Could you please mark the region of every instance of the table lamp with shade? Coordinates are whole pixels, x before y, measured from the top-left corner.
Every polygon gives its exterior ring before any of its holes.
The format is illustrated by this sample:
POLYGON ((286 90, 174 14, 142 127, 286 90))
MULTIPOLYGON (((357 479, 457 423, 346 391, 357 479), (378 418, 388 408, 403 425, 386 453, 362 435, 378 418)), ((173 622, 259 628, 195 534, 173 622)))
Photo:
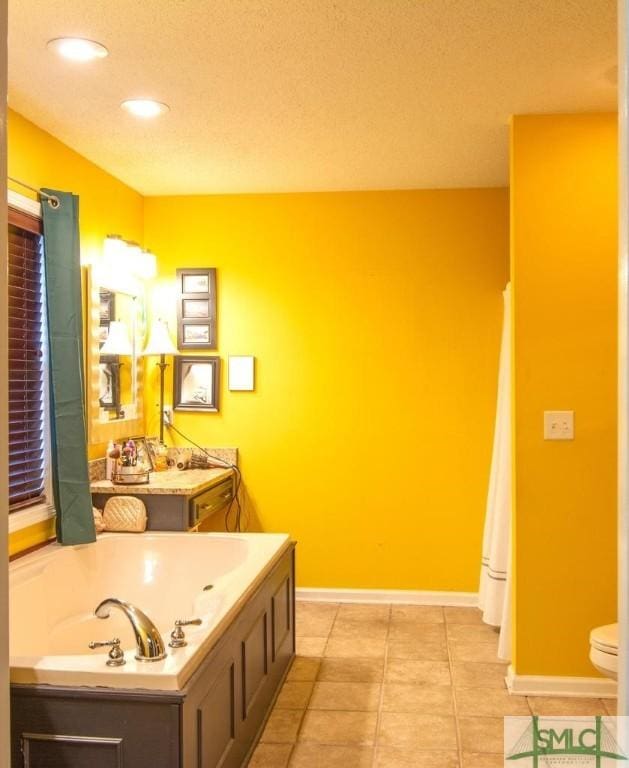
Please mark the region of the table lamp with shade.
POLYGON ((100 349, 100 355, 133 356, 134 352, 133 347, 126 324, 122 321, 111 320, 109 324, 107 339, 100 349))
POLYGON ((160 427, 159 438, 161 443, 163 443, 164 429, 164 381, 165 370, 168 365, 165 359, 166 355, 177 355, 178 351, 171 339, 168 329, 167 323, 161 319, 156 319, 151 326, 148 342, 143 352, 143 356, 159 356, 160 360, 157 364, 160 369, 160 396, 159 405, 160 427))
MULTIPOLYGON (((122 364, 119 358, 122 356, 134 357, 134 348, 125 322, 113 320, 109 322, 107 339, 99 350, 100 362, 103 363, 105 358, 108 366, 115 366, 118 370, 122 364)), ((124 414, 120 407, 119 399, 115 404, 116 418, 121 418, 124 414)))

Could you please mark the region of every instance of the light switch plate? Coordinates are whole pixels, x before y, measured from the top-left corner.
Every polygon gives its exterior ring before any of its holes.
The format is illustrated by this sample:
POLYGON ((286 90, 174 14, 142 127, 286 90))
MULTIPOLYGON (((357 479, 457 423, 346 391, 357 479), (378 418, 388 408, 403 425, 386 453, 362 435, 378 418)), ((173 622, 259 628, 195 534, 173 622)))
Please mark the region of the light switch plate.
POLYGON ((544 440, 570 440, 574 439, 574 411, 544 411, 544 440))

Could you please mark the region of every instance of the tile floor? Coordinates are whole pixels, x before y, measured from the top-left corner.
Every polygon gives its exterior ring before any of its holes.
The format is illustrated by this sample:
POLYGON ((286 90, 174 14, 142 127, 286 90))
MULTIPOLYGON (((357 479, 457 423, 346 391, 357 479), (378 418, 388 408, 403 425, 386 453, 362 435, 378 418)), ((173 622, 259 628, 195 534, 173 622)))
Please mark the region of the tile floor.
POLYGON ((418 606, 297 603, 297 655, 249 766, 253 768, 450 768, 502 768, 503 715, 556 714, 612 714, 615 702, 596 699, 574 699, 509 696, 505 686, 506 665, 497 660, 497 632, 483 624, 477 609, 418 606))

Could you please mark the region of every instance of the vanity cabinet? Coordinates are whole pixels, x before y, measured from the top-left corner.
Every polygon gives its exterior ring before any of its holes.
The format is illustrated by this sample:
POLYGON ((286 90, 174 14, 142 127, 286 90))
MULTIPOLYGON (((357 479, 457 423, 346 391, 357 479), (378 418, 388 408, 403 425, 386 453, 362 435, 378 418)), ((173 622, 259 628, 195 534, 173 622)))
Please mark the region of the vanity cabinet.
POLYGON ((230 504, 234 496, 234 473, 231 469, 219 470, 173 470, 161 473, 152 473, 150 483, 146 485, 115 485, 108 481, 98 481, 91 484, 93 505, 102 510, 108 500, 113 494, 134 496, 144 502, 147 510, 147 530, 158 531, 185 531, 194 529, 204 521, 230 504))
POLYGON ((123 768, 241 768, 246 765, 295 653, 294 548, 292 544, 242 607, 216 644, 206 655, 183 690, 174 692, 12 684, 11 689, 12 765, 16 768, 86 768, 123 768))

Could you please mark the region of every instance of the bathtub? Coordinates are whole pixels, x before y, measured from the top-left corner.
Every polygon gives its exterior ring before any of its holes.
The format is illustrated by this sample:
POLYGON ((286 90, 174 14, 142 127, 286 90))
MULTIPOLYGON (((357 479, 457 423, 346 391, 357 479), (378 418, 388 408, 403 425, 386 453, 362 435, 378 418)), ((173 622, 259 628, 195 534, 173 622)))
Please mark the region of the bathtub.
POLYGON ((264 578, 292 544, 286 534, 157 533, 123 534, 101 534, 95 544, 63 547, 55 543, 10 564, 10 680, 14 684, 180 691, 264 578), (94 608, 108 596, 126 600, 144 611, 158 628, 167 647, 167 658, 157 662, 135 661, 135 638, 126 615, 113 609, 108 620, 94 617, 94 608), (124 667, 107 667, 107 649, 89 650, 89 641, 110 639, 120 637, 126 660, 124 667), (173 650, 167 646, 175 619, 200 618, 202 625, 185 627, 187 646, 173 650))

